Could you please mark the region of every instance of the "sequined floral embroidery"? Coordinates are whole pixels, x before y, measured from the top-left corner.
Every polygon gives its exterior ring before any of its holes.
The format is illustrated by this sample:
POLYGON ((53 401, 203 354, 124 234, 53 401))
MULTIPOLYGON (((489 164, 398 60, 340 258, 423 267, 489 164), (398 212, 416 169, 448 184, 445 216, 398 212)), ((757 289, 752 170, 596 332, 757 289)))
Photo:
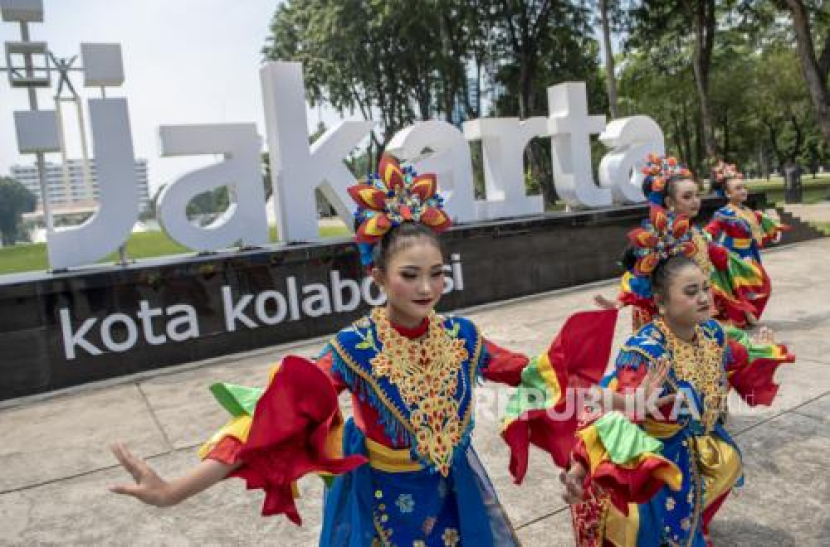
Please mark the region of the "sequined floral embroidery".
POLYGON ((429 327, 426 335, 420 339, 412 340, 401 335, 392 327, 384 308, 375 308, 372 312, 372 317, 382 349, 371 361, 373 375, 380 377, 385 377, 396 386, 404 402, 410 410, 410 422, 415 432, 416 452, 431 462, 443 476, 448 476, 454 448, 460 441, 463 434, 457 394, 459 373, 462 363, 469 358, 463 341, 445 328, 442 321, 432 313, 429 318, 429 327))
POLYGON ((453 528, 448 528, 443 531, 442 538, 445 547, 454 547, 458 544, 460 540, 458 531, 453 528))
POLYGON ((717 340, 704 334, 702 327, 697 326, 695 332, 695 339, 693 343, 684 342, 674 335, 660 318, 654 322, 666 338, 668 348, 671 355, 673 371, 679 380, 688 382, 699 392, 703 395, 704 412, 701 420, 708 433, 721 415, 726 401, 727 391, 723 366, 723 349, 717 340))
POLYGON ((415 504, 414 500, 411 494, 400 494, 397 499, 395 503, 398 507, 401 513, 410 513, 413 511, 415 504))

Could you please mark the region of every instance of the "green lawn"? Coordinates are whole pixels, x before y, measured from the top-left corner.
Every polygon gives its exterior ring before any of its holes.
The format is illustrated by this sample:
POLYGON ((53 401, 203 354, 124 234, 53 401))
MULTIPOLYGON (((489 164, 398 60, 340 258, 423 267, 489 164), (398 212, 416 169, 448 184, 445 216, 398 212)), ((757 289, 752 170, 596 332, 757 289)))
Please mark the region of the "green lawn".
MULTIPOLYGON (((826 200, 830 200, 830 174, 818 174, 814 179, 811 174, 802 175, 803 195, 803 203, 808 204, 817 203, 826 200)), ((782 177, 772 177, 769 181, 762 179, 756 179, 748 180, 748 185, 751 191, 762 191, 766 192, 768 201, 777 205, 783 204, 784 200, 784 182, 782 177)))
MULTIPOLYGON (((36 244, 23 244, 0 249, 0 274, 4 274, 42 270, 46 270, 48 266, 46 245, 42 243, 36 244)), ((180 254, 196 254, 168 238, 163 232, 151 231, 150 232, 134 233, 127 242, 127 254, 132 259, 140 259, 180 254)), ((325 238, 343 236, 349 233, 343 226, 320 226, 320 236, 325 238)), ((111 263, 117 261, 117 253, 113 253, 100 261, 100 263, 111 263)), ((270 240, 274 242, 278 241, 276 227, 270 227, 270 240)))
MULTIPOLYGON (((48 268, 45 244, 24 244, 0 249, 0 274, 44 270, 48 268)), ((127 255, 133 259, 139 259, 180 254, 195 254, 166 237, 163 232, 144 232, 133 234, 127 243, 127 255)), ((814 178, 808 174, 802 177, 803 187, 803 202, 809 204, 830 199, 830 174, 822 174, 814 178)), ((751 191, 766 191, 768 201, 777 205, 784 204, 784 185, 782 177, 772 177, 769 181, 762 179, 748 180, 751 191)), ((320 237, 334 237, 347 235, 348 231, 342 226, 320 226, 320 237)), ((278 239, 275 226, 270 228, 270 240, 275 243, 278 239)), ((100 262, 111 263, 117 260, 117 254, 113 253, 100 262)), ((818 226, 830 236, 830 223, 818 226)), ((560 210, 565 208, 560 204, 556 204, 547 210, 560 210)))

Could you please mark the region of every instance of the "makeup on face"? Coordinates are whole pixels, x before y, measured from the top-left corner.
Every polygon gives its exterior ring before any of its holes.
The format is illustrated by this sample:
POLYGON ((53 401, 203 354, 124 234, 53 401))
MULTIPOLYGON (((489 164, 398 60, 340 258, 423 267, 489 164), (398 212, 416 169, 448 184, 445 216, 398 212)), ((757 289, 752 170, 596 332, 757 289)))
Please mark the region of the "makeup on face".
POLYGON ((391 321, 403 326, 414 326, 420 324, 432 311, 439 300, 444 288, 444 269, 443 258, 440 251, 433 242, 423 239, 417 240, 395 252, 388 260, 385 271, 376 273, 375 277, 387 295, 387 308, 391 321))
POLYGON ((697 266, 689 266, 679 271, 669 284, 668 297, 665 303, 665 314, 671 322, 681 325, 695 325, 708 320, 711 316, 712 299, 710 281, 697 266))
POLYGON ((670 205, 674 212, 686 216, 690 219, 696 217, 699 212, 701 203, 697 183, 689 179, 683 179, 674 184, 672 195, 670 197, 670 205))
POLYGON ((727 192, 727 196, 731 203, 740 204, 746 201, 748 194, 747 186, 745 181, 739 179, 735 180, 730 180, 726 182, 727 192))

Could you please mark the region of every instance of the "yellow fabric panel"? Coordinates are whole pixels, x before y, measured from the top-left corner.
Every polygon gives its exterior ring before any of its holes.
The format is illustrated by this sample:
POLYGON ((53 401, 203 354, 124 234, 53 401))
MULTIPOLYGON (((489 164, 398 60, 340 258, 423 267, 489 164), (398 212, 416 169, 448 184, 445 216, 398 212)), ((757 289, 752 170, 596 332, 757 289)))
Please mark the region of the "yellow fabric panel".
POLYGON ((544 381, 546 386, 551 390, 550 396, 552 401, 558 402, 563 394, 556 375, 547 353, 543 353, 538 360, 538 370, 544 381))
POLYGON ((411 472, 423 469, 421 464, 412 460, 409 449, 394 449, 387 447, 366 437, 366 446, 368 454, 370 466, 381 471, 396 473, 411 472))
POLYGON ((213 448, 225 437, 230 436, 244 443, 247 439, 253 419, 250 416, 244 415, 232 419, 224 426, 214 434, 211 438, 200 447, 199 454, 200 459, 204 459, 213 448))
POLYGON ((741 475, 742 467, 740 456, 737 450, 722 439, 713 435, 695 437, 695 445, 699 460, 704 487, 704 508, 732 488, 741 475))
POLYGON ((645 432, 655 438, 662 439, 669 438, 675 435, 681 428, 679 424, 660 422, 656 421, 650 418, 646 418, 644 424, 645 432))
POLYGON ((623 515, 613 504, 608 503, 606 509, 604 535, 603 539, 611 543, 616 547, 637 547, 637 539, 639 528, 639 512, 637 504, 628 504, 628 516, 623 515))

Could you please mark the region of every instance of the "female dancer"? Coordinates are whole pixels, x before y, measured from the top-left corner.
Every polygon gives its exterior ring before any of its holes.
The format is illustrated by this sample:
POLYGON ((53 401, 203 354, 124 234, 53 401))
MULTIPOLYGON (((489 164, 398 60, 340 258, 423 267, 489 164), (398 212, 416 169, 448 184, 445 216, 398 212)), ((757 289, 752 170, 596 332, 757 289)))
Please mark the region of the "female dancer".
POLYGON ((672 462, 681 473, 680 481, 670 481, 646 502, 636 501, 618 484, 626 482, 625 468, 611 465, 625 457, 606 445, 624 431, 620 425, 630 423, 617 412, 608 413, 579 432, 581 442, 574 452, 574 463, 563 478, 567 488, 566 501, 573 503, 572 513, 579 546, 689 545, 703 547, 708 545, 708 526, 732 488, 742 482, 740 451, 723 426, 727 390, 730 386, 749 402, 757 402, 759 390, 770 400, 776 391, 772 378, 776 366, 760 366, 731 351, 730 343, 720 323, 710 318, 712 302, 709 276, 692 257, 698 252, 689 232, 688 221, 682 217, 664 215, 632 233, 634 271, 648 278, 658 314, 625 342, 617 356, 615 369, 602 383, 608 389, 627 393, 641 386, 650 369, 670 367, 661 392, 677 394, 681 405, 652 409, 652 414, 634 419, 646 437, 638 443, 672 462))
POLYGON ((718 209, 706 229, 715 241, 751 264, 761 272, 764 287, 755 293, 751 299, 755 310, 754 316, 759 320, 769 298, 771 290, 770 278, 762 266, 760 250, 770 242, 778 242, 787 228, 760 211, 754 211, 744 205, 748 195, 747 186, 742 173, 738 172, 735 165, 720 161, 713 171, 713 187, 719 195, 727 198, 728 202, 725 206, 718 209))
MULTIPOLYGON (((321 474, 326 482, 321 546, 420 545, 514 545, 518 542, 472 445, 474 390, 480 378, 516 385, 541 379, 557 393, 551 404, 562 399, 567 377, 553 372, 548 358, 533 360, 508 352, 483 339, 474 323, 459 317, 441 317, 433 310, 444 289, 443 258, 436 234, 451 224, 441 207, 434 175, 418 175, 385 156, 376 175, 349 190, 359 205, 357 237, 363 257, 371 260, 371 276, 386 294, 387 303, 335 335, 316 364, 290 355, 274 371, 266 391, 221 384, 210 388, 233 419, 202 448, 203 461, 183 477, 166 482, 120 444, 113 448, 116 457, 133 476, 137 484, 116 486, 112 490, 158 506, 173 505, 229 476, 245 478, 248 487, 265 489, 264 515, 284 514, 298 525, 301 521, 294 502, 295 482, 305 474, 321 474), (352 393, 353 417, 344 423, 338 407, 338 394, 345 389, 352 393)), ((589 381, 598 382, 607 361, 617 313, 599 311, 569 320, 589 348, 570 362, 570 372, 579 370, 589 381)), ((510 430, 515 438, 524 426, 534 431, 524 437, 548 450, 564 466, 574 441, 575 418, 547 422, 541 417, 528 417, 510 430)), ((512 469, 522 464, 520 454, 511 461, 512 469)))
MULTIPOLYGON (((768 296, 763 270, 755 265, 742 260, 740 256, 713 242, 709 234, 693 222, 690 227, 691 237, 695 244, 696 251, 692 258, 710 278, 715 317, 724 322, 740 328, 755 324, 760 314, 755 303, 768 296)), ((642 185, 650 204, 668 210, 670 214, 682 215, 693 221, 698 215, 701 203, 697 183, 693 180, 689 171, 671 157, 662 157, 651 154, 643 171, 646 176, 642 185)), ((646 277, 637 278, 628 271, 621 280, 621 293, 615 303, 601 296, 594 297, 597 304, 604 308, 633 305, 634 329, 650 321, 655 311, 646 277)))

